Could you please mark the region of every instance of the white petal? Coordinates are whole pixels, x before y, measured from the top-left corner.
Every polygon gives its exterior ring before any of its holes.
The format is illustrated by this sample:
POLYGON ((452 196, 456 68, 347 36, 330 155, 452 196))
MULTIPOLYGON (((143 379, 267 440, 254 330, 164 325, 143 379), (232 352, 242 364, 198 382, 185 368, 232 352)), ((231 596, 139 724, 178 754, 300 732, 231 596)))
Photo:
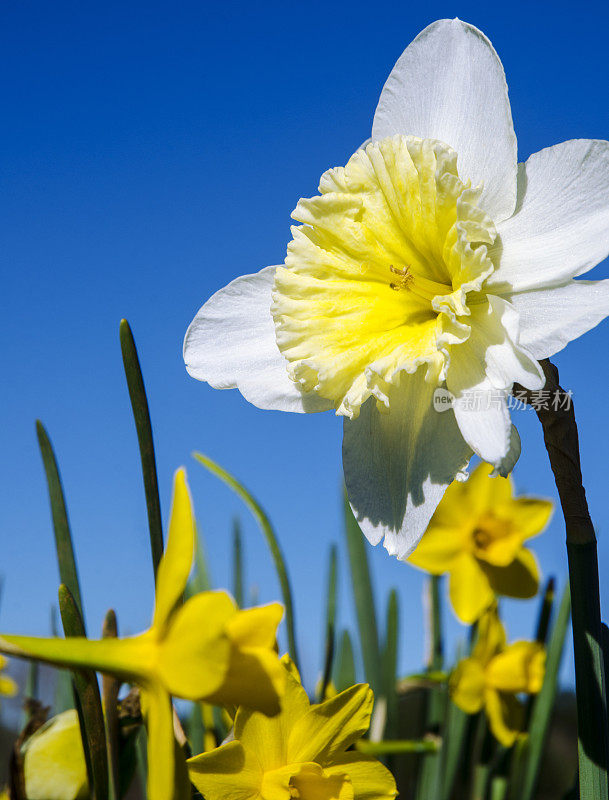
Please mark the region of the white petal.
POLYGON ((186 333, 183 353, 187 371, 193 377, 218 389, 237 388, 248 401, 259 408, 299 412, 315 412, 329 409, 332 404, 316 395, 303 393, 288 376, 286 360, 277 348, 274 325, 270 310, 275 267, 267 267, 258 273, 238 278, 212 296, 198 312, 186 333))
POLYGON ((454 395, 454 409, 457 422, 464 438, 481 459, 493 465, 500 474, 507 474, 515 464, 520 452, 517 434, 513 433, 506 399, 514 382, 533 390, 541 389, 546 381, 538 362, 518 342, 519 322, 518 313, 510 304, 501 298, 489 296, 487 302, 472 307, 470 338, 466 342, 452 347, 446 381, 448 390, 454 395))
POLYGON ((525 164, 520 166, 518 207, 514 216, 497 226, 499 236, 496 254, 499 266, 486 285, 497 294, 559 285, 595 266, 609 254, 609 142, 594 140, 571 140, 533 154, 525 164))
POLYGON ((464 470, 472 454, 460 433, 452 409, 437 412, 433 406, 434 386, 425 382, 422 368, 412 375, 402 374, 400 385, 391 392, 389 413, 380 413, 373 397, 365 403, 358 418, 344 421, 343 462, 346 486, 351 506, 362 531, 373 545, 383 540, 389 553, 403 559, 413 551, 425 531, 430 519, 446 488, 459 472, 464 470))
POLYGON ((506 392, 501 392, 482 384, 475 389, 463 391, 459 397, 455 397, 453 405, 456 420, 462 435, 474 451, 481 459, 494 466, 496 471, 502 474, 508 474, 505 467, 509 463, 513 467, 519 455, 519 450, 514 459, 512 435, 512 427, 506 400, 506 392))
POLYGON ((441 140, 457 151, 459 175, 464 179, 470 179, 473 185, 485 184, 480 205, 497 223, 512 215, 516 202, 517 148, 503 67, 494 49, 484 34, 471 25, 456 19, 437 21, 423 30, 406 49, 395 65, 383 89, 373 122, 373 139, 380 139, 397 133, 441 140))
POLYGON ((522 344, 520 338, 520 322, 517 310, 505 299, 489 295, 486 302, 472 306, 469 321, 471 325, 471 333, 468 340, 451 348, 447 380, 448 389, 458 397, 464 390, 493 389, 510 391, 515 382, 533 391, 543 387, 545 379, 542 369, 530 352, 522 344))
POLYGON ((555 288, 528 291, 511 295, 509 299, 520 315, 520 341, 533 355, 536 359, 549 358, 562 349, 570 342, 590 330, 609 315, 609 280, 596 281, 572 280, 566 284, 555 288))

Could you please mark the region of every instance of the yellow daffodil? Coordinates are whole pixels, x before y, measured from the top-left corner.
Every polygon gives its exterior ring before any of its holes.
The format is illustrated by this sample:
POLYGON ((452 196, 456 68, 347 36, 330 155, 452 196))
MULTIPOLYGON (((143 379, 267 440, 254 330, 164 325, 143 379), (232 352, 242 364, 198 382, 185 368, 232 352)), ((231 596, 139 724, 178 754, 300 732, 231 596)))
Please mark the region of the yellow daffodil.
POLYGON ((16 695, 18 691, 18 687, 14 680, 9 677, 1 673, 5 668, 7 664, 7 660, 0 654, 0 695, 11 697, 16 695))
POLYGON ((81 737, 79 720, 76 710, 71 709, 52 718, 25 741, 21 751, 26 797, 30 800, 83 800, 89 796, 85 758, 81 737))
POLYGON ((609 255, 609 142, 579 138, 540 151, 520 166, 504 70, 488 38, 473 26, 456 19, 435 21, 415 38, 397 61, 383 89, 372 123, 372 138, 345 163, 322 174, 316 196, 299 201, 292 215, 296 222, 284 264, 240 277, 212 296, 198 312, 184 338, 184 359, 189 374, 220 389, 238 388, 246 399, 260 408, 300 412, 335 411, 344 418, 343 465, 350 503, 363 531, 373 545, 383 540, 389 552, 403 559, 414 550, 447 486, 465 470, 473 451, 505 477, 519 458, 520 440, 510 420, 507 399, 514 383, 539 391, 545 379, 538 361, 553 355, 609 315, 609 281, 573 281, 609 255), (438 391, 451 403, 433 405, 438 391))
POLYGON ((415 552, 409 557, 408 562, 432 574, 449 573, 449 592, 454 611, 463 622, 471 624, 493 603, 496 595, 524 598, 535 596, 538 587, 539 571, 535 555, 523 546, 526 540, 540 533, 548 523, 553 507, 551 501, 527 497, 514 497, 511 478, 490 477, 491 466, 481 463, 466 482, 456 481, 448 488, 415 552))
POLYGON ((492 732, 496 739, 506 747, 512 746, 521 730, 523 719, 523 707, 517 696, 522 693, 533 694, 539 692, 543 683, 545 668, 545 651, 542 645, 534 642, 519 641, 507 646, 504 627, 498 617, 495 607, 482 617, 478 625, 478 638, 470 657, 461 660, 450 677, 449 687, 452 701, 468 714, 475 714, 484 709, 492 732))
POLYGON ((284 657, 287 674, 286 694, 283 699, 281 713, 272 719, 252 710, 239 708, 235 717, 233 738, 215 750, 190 759, 187 763, 191 780, 207 800, 293 800, 393 800, 396 794, 395 782, 388 770, 376 759, 347 749, 368 730, 373 703, 372 690, 365 684, 356 685, 320 704, 311 705, 293 664, 284 657))
POLYGON ((184 760, 175 751, 171 695, 193 701, 246 705, 270 714, 279 712, 279 698, 285 685, 285 672, 275 652, 276 631, 283 611, 277 604, 240 611, 226 592, 202 592, 182 604, 182 598, 193 562, 195 535, 193 511, 184 471, 179 469, 175 476, 173 501, 166 549, 158 570, 153 621, 149 630, 137 636, 120 639, 89 640, 77 637, 66 639, 46 639, 0 634, 0 651, 65 667, 87 667, 118 676, 122 681, 140 685, 142 708, 148 732, 148 800, 179 800, 190 796, 184 760))

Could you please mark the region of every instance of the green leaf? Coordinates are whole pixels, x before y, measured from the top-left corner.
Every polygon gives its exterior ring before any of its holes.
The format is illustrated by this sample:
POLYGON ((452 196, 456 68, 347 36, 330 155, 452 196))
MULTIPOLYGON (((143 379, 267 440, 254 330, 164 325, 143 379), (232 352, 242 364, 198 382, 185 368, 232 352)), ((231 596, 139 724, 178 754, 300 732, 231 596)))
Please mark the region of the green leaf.
MULTIPOLYGON (((69 670, 54 668, 55 686, 53 705, 54 714, 58 714, 66 710, 74 708, 74 698, 71 675, 69 670)), ((57 608, 53 605, 51 608, 51 618, 50 622, 51 634, 55 639, 60 636, 57 619, 57 608)))
POLYGON ((353 514, 345 493, 344 500, 344 509, 345 531, 349 560, 351 581, 355 604, 362 658, 366 680, 374 691, 377 702, 382 695, 383 689, 381 666, 381 657, 377 621, 365 539, 353 514))
POLYGON ((508 787, 507 779, 503 776, 497 776, 492 779, 490 793, 490 800, 503 800, 507 797, 508 787))
MULTIPOLYGON (((81 732, 90 785, 93 789, 93 800, 109 800, 108 767, 104 718, 96 673, 92 670, 80 669, 73 671, 73 683, 75 694, 76 705, 81 725, 81 732)), ((82 617, 68 587, 62 584, 59 588, 59 606, 64 632, 67 637, 81 637, 85 635, 82 617)))
MULTIPOLYGON (((118 701, 120 686, 120 681, 111 675, 102 675, 102 695, 105 723, 107 750, 107 756, 109 767, 109 792, 112 800, 117 800, 120 796, 120 744, 119 733, 120 727, 118 713, 118 701)), ((118 634, 118 628, 116 614, 112 608, 106 614, 103 625, 102 634, 103 638, 116 638, 118 634)))
POLYGON ((42 423, 38 420, 36 424, 37 437, 45 471, 51 508, 57 556, 61 583, 68 588, 75 602, 80 615, 84 619, 79 581, 64 495, 56 458, 48 435, 42 423))
POLYGON ((146 393, 135 342, 128 321, 123 319, 120 324, 120 341, 125 374, 135 422, 139 446, 144 484, 148 518, 152 559, 155 577, 163 552, 163 532, 153 436, 146 393))
MULTIPOLYGON (((429 688, 426 698, 426 732, 437 734, 446 712, 447 694, 445 683, 447 676, 442 671, 444 663, 444 649, 442 631, 441 576, 429 576, 426 586, 428 651, 426 679, 438 684, 429 688), (442 681, 434 680, 441 675, 442 681)), ((425 759, 420 771, 417 789, 416 800, 426 800, 437 793, 441 775, 439 769, 440 753, 425 759)))
POLYGON ((384 692, 386 698, 387 710, 385 729, 385 735, 392 740, 397 734, 398 707, 397 692, 397 675, 399 628, 399 607, 396 589, 391 589, 388 598, 386 617, 385 636, 382 659, 384 692))
POLYGON ((322 702, 325 698, 327 687, 330 681, 334 655, 335 641, 336 608, 337 586, 337 550, 336 545, 332 545, 330 549, 327 589, 326 600, 326 615, 324 645, 324 664, 321 685, 319 695, 319 701, 322 702))
POLYGON ((236 603, 242 609, 244 605, 243 561, 241 528, 240 521, 237 517, 233 520, 233 592, 236 603))
POLYGON ((203 721, 203 717, 200 703, 192 703, 190 712, 187 723, 187 733, 191 751, 195 756, 203 752, 205 727, 203 721))
POLYGON ((244 502, 255 518, 263 534, 270 551, 279 581, 285 611, 289 653, 297 668, 299 663, 296 642, 293 601, 286 563, 277 537, 268 517, 260 505, 246 488, 231 474, 211 459, 200 453, 193 453, 194 458, 213 474, 225 482, 244 502))
POLYGON ((437 800, 450 800, 452 794, 459 768, 462 764, 462 757, 469 717, 468 715, 451 702, 448 702, 445 722, 444 726, 438 771, 440 787, 437 796, 437 800))
POLYGON ((334 682, 337 692, 343 691, 356 683, 355 665, 353 647, 350 634, 348 630, 343 630, 341 636, 337 655, 334 666, 334 682))
MULTIPOLYGON (((520 787, 516 786, 509 794, 515 800, 533 800, 545 743, 546 741, 557 692, 559 672, 570 615, 570 594, 568 584, 564 591, 552 631, 547 651, 546 669, 543 686, 534 701, 529 728, 529 735, 523 755, 523 769, 520 787)), ((601 795, 590 794, 586 797, 600 798, 601 795)))

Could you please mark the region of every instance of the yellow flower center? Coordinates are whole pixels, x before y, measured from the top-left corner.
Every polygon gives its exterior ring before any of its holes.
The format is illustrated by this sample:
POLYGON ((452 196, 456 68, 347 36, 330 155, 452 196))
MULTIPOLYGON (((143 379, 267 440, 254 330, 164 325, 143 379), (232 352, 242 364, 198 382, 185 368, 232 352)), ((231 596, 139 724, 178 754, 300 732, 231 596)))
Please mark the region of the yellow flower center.
POLYGON ((345 166, 329 170, 321 178, 318 196, 300 201, 292 216, 304 225, 293 228, 285 265, 276 269, 272 308, 278 346, 288 361, 289 376, 307 391, 314 391, 333 402, 338 413, 354 418, 367 398, 374 395, 380 404, 389 407, 389 386, 398 383, 401 372, 412 373, 425 363, 429 380, 444 380, 451 346, 464 342, 470 335, 468 303, 482 301, 481 287, 494 268, 486 247, 494 242, 497 234, 492 220, 476 205, 481 191, 458 178, 456 152, 441 142, 397 135, 358 150, 345 166))

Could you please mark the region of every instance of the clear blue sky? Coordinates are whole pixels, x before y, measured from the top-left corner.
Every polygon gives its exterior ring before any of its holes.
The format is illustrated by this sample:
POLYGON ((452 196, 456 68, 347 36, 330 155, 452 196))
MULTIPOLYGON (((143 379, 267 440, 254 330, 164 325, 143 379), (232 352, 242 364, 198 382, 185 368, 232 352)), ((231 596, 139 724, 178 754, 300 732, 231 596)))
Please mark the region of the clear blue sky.
MULTIPOLYGON (((310 682, 320 663, 323 584, 329 543, 340 538, 341 424, 332 414, 303 416, 258 411, 234 392, 217 392, 188 378, 180 355, 185 328, 204 299, 234 277, 282 261, 289 238, 289 215, 299 197, 313 194, 322 171, 343 162, 368 134, 380 89, 395 60, 420 29, 436 18, 458 16, 482 28, 494 43, 506 68, 521 160, 542 147, 575 137, 609 138, 609 61, 606 57, 607 8, 605 3, 380 2, 244 3, 21 3, 4 4, 1 25, 4 122, 0 131, 3 164, 2 223, 0 487, 1 572, 5 575, 0 628, 42 635, 48 631, 49 608, 56 598, 57 574, 46 491, 34 431, 36 416, 45 422, 58 453, 69 506, 90 631, 99 630, 105 609, 115 606, 123 632, 148 626, 153 592, 138 451, 120 359, 117 323, 125 315, 134 329, 145 374, 155 433, 164 513, 168 512, 172 470, 186 463, 216 586, 228 584, 231 517, 242 509, 237 500, 189 458, 193 448, 205 451, 239 476, 261 500, 275 522, 291 568, 301 649, 310 682)), ((564 385, 574 391, 580 427, 584 473, 592 514, 600 533, 600 563, 605 587, 609 576, 607 467, 608 322, 557 357, 564 385)), ((379 599, 392 585, 399 587, 403 625, 401 667, 416 668, 423 657, 420 573, 369 547, 379 599)), ((555 497, 554 486, 534 414, 516 413, 524 450, 514 476, 520 490, 555 497)), ((259 533, 244 511, 248 582, 257 584, 262 601, 278 598, 278 586, 259 533)), ((546 574, 567 575, 560 517, 535 545, 546 574)), ((533 605, 510 600, 504 604, 512 637, 530 634, 533 605)), ((353 616, 342 560, 340 622, 349 624, 353 616)), ((463 630, 449 618, 451 637, 463 630)), ((603 608, 609 617, 609 586, 603 608)), ((594 275, 609 275, 606 263, 594 275)))

